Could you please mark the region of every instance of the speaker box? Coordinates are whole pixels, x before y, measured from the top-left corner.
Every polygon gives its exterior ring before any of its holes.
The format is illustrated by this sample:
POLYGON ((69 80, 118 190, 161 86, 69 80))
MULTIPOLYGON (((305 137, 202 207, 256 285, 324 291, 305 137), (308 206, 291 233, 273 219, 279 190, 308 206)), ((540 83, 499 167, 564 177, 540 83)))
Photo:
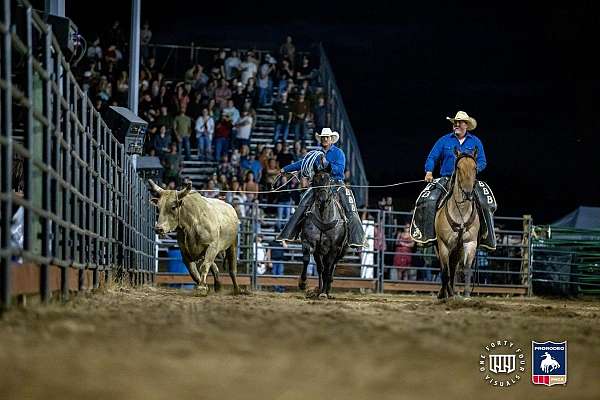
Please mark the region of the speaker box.
POLYGON ((116 138, 125 145, 127 153, 134 154, 141 154, 143 149, 144 137, 148 123, 144 120, 136 115, 130 110, 124 107, 110 106, 104 115, 104 119, 116 138))

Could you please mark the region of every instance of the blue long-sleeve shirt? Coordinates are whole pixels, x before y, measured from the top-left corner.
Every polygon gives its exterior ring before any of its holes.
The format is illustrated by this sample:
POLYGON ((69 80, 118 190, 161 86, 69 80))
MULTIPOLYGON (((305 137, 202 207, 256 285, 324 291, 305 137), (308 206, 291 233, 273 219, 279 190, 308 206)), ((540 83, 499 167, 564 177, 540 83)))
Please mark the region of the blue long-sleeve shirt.
MULTIPOLYGON (((326 167, 330 163, 332 171, 331 175, 334 180, 343 180, 344 176, 346 161, 344 151, 334 145, 331 145, 329 149, 325 153, 325 161, 322 167, 326 167)), ((291 172, 300 170, 302 164, 303 158, 283 168, 285 172, 291 172)))
POLYGON ((451 176, 454 171, 456 157, 453 150, 457 148, 460 152, 473 154, 475 149, 477 149, 477 155, 476 160, 478 173, 485 169, 487 163, 482 143, 479 138, 472 134, 467 132, 465 139, 461 145, 454 133, 452 132, 441 137, 435 144, 429 154, 425 163, 425 172, 429 171, 433 172, 435 166, 438 161, 440 162, 440 176, 451 176))

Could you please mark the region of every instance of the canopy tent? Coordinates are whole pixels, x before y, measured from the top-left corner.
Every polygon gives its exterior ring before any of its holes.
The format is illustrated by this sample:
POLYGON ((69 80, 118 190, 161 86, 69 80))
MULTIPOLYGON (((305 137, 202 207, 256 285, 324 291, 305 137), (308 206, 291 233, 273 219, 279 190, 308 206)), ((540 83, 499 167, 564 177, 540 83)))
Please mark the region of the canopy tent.
POLYGON ((553 227, 583 229, 589 229, 596 230, 600 229, 600 207, 593 207, 581 206, 570 213, 550 225, 553 227))

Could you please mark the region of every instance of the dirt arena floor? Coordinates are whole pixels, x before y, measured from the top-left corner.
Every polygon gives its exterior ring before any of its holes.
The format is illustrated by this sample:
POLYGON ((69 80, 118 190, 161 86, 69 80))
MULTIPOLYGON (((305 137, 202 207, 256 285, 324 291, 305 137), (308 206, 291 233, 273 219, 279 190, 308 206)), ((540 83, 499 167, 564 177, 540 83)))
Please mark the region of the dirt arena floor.
POLYGON ((4 314, 0 321, 0 399, 346 399, 600 399, 600 301, 584 301, 489 297, 440 303, 431 296, 336 294, 336 300, 320 301, 307 299, 300 293, 277 294, 261 292, 235 297, 225 294, 196 297, 191 292, 151 287, 142 289, 114 288, 92 295, 80 296, 67 304, 14 310, 4 314), (478 362, 484 344, 503 339, 511 340, 523 347, 527 357, 527 370, 522 381, 508 388, 492 387, 484 381, 478 362), (568 382, 566 386, 541 387, 529 383, 531 339, 544 340, 568 340, 568 382))

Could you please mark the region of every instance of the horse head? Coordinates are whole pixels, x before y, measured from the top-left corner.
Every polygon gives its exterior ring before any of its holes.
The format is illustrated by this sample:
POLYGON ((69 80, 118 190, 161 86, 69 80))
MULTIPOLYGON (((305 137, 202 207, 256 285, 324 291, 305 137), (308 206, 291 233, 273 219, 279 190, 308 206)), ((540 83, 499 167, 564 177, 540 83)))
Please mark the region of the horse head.
POLYGON ((456 157, 455 168, 455 184, 457 184, 463 195, 463 198, 467 200, 472 200, 477 171, 477 165, 476 161, 477 153, 477 148, 473 153, 463 152, 455 148, 454 153, 456 157))
POLYGON ((317 168, 315 165, 315 172, 312 183, 315 188, 315 194, 317 199, 321 204, 328 200, 331 196, 330 186, 331 182, 331 164, 329 164, 324 168, 317 168))

